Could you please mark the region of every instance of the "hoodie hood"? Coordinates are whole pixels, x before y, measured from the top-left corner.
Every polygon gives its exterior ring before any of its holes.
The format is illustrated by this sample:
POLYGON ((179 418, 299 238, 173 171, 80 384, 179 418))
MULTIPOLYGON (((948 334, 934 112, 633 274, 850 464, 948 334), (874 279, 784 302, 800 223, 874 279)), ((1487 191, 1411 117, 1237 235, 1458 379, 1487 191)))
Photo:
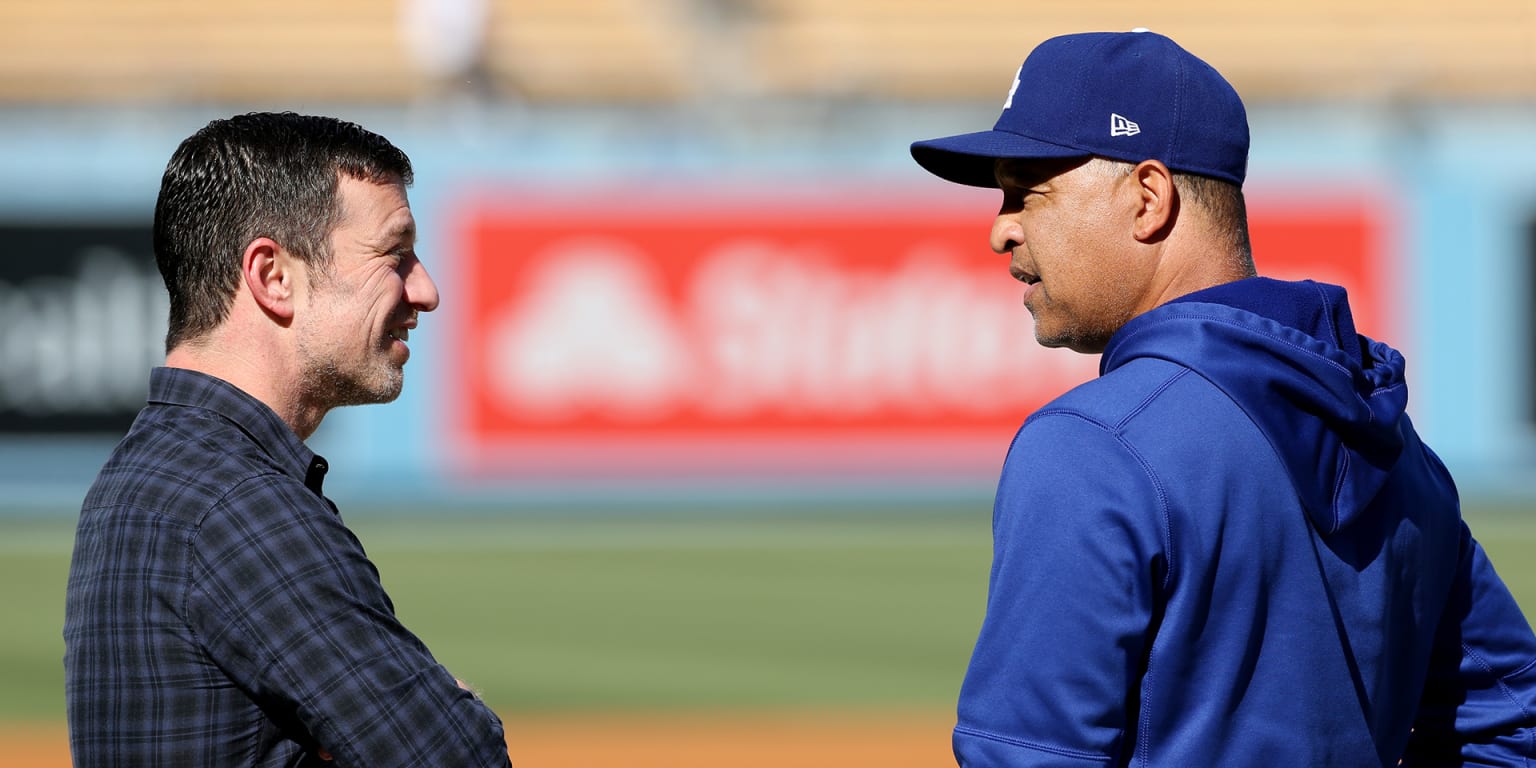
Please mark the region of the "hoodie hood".
POLYGON ((1280 457, 1313 525, 1325 534, 1336 533, 1357 519, 1385 482, 1405 444, 1400 428, 1407 402, 1403 357, 1396 350, 1356 333, 1344 288, 1310 281, 1286 282, 1263 278, 1251 278, 1189 294, 1135 318, 1112 337, 1101 359, 1101 376, 1136 358, 1159 358, 1187 367, 1221 389, 1256 423, 1280 457))

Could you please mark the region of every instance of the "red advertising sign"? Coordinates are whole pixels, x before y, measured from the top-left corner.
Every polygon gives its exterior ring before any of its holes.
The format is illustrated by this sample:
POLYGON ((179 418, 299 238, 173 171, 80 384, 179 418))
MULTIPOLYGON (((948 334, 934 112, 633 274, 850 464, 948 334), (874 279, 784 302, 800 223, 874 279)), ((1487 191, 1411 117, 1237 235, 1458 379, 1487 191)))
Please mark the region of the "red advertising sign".
MULTIPOLYGON (((469 207, 459 234, 465 272, 456 364, 461 371, 454 424, 460 466, 505 472, 681 473, 776 470, 885 473, 995 471, 1013 433, 1032 410, 1097 373, 1097 358, 1037 346, 1019 285, 1008 277, 1007 260, 986 248, 991 210, 911 199, 874 205, 856 198, 834 206, 775 203, 722 204, 705 192, 671 203, 634 197, 556 206, 514 196, 469 207)), ((1299 216, 1254 217, 1254 239, 1277 245, 1262 264, 1304 270, 1322 264, 1358 298, 1370 289, 1373 220, 1366 209, 1331 209, 1299 216)))

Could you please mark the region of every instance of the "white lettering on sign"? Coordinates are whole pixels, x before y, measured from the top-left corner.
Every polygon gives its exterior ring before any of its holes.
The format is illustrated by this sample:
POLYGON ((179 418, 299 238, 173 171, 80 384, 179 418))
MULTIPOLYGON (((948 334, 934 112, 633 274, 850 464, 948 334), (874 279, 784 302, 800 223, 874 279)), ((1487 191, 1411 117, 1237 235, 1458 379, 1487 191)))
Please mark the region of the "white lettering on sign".
POLYGON ((772 407, 816 413, 856 414, 893 407, 911 413, 936 409, 989 411, 1008 399, 1009 375, 1016 367, 1019 335, 1030 338, 1022 306, 1000 299, 1007 285, 986 285, 944 260, 914 253, 885 270, 850 271, 809 253, 792 253, 761 244, 740 244, 712 255, 695 276, 688 310, 704 337, 700 350, 719 384, 696 396, 706 408, 727 414, 772 407))
POLYGON ((157 273, 139 268, 127 255, 108 247, 97 247, 85 253, 77 276, 40 277, 20 284, 0 283, 0 409, 41 416, 63 413, 102 413, 143 407, 149 368, 163 361, 168 299, 157 273))

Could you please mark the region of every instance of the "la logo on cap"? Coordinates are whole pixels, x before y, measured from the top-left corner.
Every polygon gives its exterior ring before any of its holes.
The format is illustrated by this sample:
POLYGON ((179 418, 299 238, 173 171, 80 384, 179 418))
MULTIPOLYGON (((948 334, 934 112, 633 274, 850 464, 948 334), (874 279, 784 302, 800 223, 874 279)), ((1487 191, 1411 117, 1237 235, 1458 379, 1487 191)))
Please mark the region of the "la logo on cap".
POLYGON ((1022 73, 1022 65, 1017 72, 1010 88, 1008 92, 1004 107, 1004 110, 1011 108, 1015 94, 1020 84, 1020 77, 1022 73))

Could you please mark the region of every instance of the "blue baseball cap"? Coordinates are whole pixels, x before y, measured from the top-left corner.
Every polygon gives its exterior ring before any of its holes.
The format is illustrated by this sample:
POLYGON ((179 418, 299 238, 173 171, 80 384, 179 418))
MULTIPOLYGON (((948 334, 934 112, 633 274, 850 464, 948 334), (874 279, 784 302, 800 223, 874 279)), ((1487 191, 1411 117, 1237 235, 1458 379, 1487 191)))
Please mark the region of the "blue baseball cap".
POLYGON ((1172 170, 1215 178, 1241 186, 1246 174, 1249 134, 1245 108, 1236 91, 1215 69, 1165 36, 1140 29, 1131 32, 1074 34, 1051 38, 1036 46, 1020 68, 993 130, 915 142, 910 151, 921 167, 948 181, 979 187, 997 187, 993 166, 998 158, 1038 159, 1098 156, 1133 163, 1156 158, 1172 170))

